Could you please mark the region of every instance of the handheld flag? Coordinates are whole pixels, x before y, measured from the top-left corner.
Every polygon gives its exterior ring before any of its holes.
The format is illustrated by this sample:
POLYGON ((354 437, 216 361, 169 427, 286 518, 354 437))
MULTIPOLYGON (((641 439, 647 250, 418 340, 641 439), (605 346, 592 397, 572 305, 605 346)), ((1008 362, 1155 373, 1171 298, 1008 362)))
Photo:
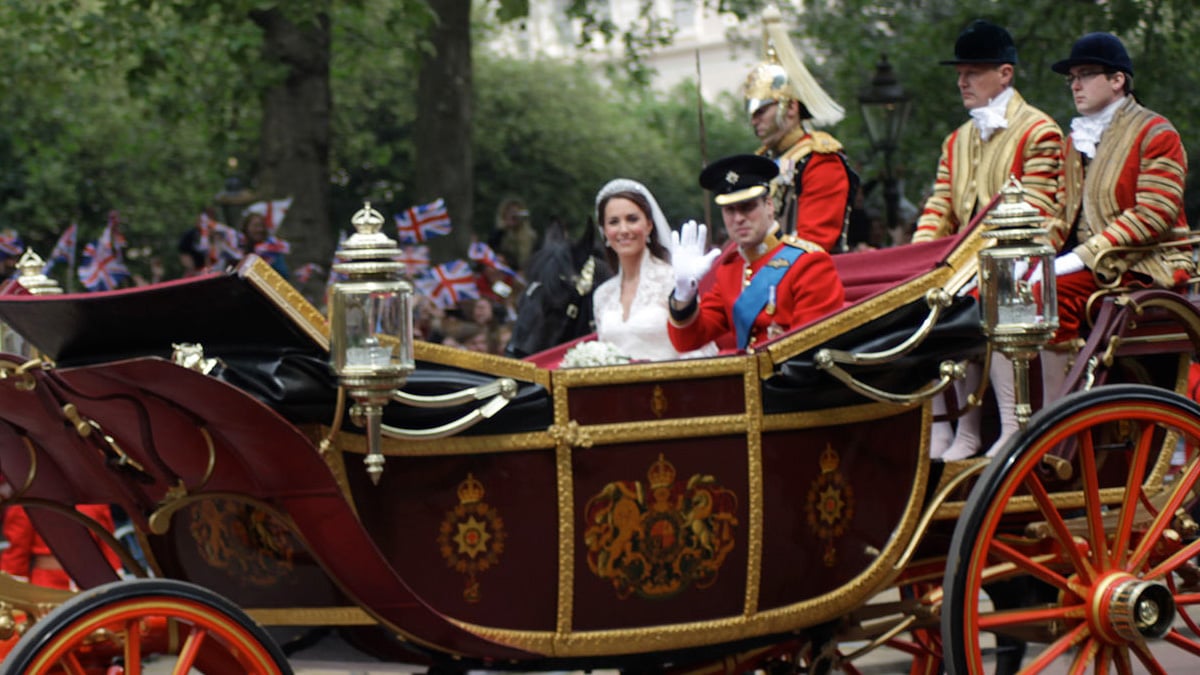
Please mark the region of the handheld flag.
POLYGON ((308 283, 315 276, 324 272, 323 267, 315 263, 307 263, 298 268, 292 276, 299 283, 308 283))
POLYGON ((262 201, 253 203, 246 208, 242 214, 257 213, 263 216, 266 228, 268 233, 274 233, 282 223, 294 199, 290 197, 280 200, 262 201))
POLYGON ((463 299, 477 299, 480 295, 469 263, 460 259, 433 267, 428 274, 414 280, 418 290, 429 297, 438 307, 449 308, 456 306, 463 299))
POLYGON ((503 263, 494 251, 488 244, 475 240, 470 245, 468 251, 468 257, 472 260, 481 263, 515 279, 520 279, 520 275, 515 271, 503 263))
POLYGON ((428 247, 423 245, 412 245, 403 247, 401 255, 397 258, 397 262, 406 264, 406 270, 410 276, 417 276, 428 270, 431 263, 430 253, 428 247))
POLYGON ((21 255, 25 247, 24 244, 14 229, 5 229, 0 232, 0 258, 7 257, 15 257, 21 255))
POLYGON ((130 274, 122 258, 121 251, 125 241, 118 230, 116 212, 110 212, 108 225, 97 240, 85 246, 82 257, 83 262, 77 270, 80 281, 90 291, 101 291, 117 289, 121 282, 130 278, 130 274))
POLYGON ((399 244, 420 244, 438 236, 448 234, 451 230, 451 222, 443 199, 440 198, 428 204, 412 207, 395 215, 398 233, 399 244))
POLYGON ((77 246, 77 224, 72 223, 60 236, 53 249, 43 269, 43 274, 48 274, 53 268, 55 264, 60 262, 65 263, 69 266, 73 266, 75 261, 75 254, 77 246))

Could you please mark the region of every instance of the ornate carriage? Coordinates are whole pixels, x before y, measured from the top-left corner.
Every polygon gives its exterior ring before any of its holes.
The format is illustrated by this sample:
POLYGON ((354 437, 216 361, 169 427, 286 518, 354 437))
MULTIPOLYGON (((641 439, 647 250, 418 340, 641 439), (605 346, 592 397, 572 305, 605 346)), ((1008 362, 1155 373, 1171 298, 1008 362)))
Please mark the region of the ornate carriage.
POLYGON ((6 503, 23 505, 82 593, 55 592, 0 575, 0 629, 23 634, 4 663, 4 672, 140 672, 144 654, 171 654, 181 671, 290 673, 285 655, 262 626, 338 626, 364 652, 444 670, 614 667, 632 671, 854 671, 853 658, 881 646, 911 653, 913 672, 988 672, 1010 668, 992 643, 1038 645, 1026 663, 1035 670, 1056 659, 1161 669, 1161 648, 1200 653, 1200 635, 1187 609, 1198 601, 1197 526, 1192 518, 1200 408, 1178 394, 1200 334, 1200 317, 1183 295, 1152 291, 1112 295, 1069 377, 1074 393, 1046 407, 994 461, 932 462, 928 457, 932 394, 956 375, 956 362, 985 352, 974 298, 964 292, 983 241, 973 229, 951 240, 839 257, 848 292, 846 309, 747 352, 686 361, 572 369, 544 368, 554 354, 523 361, 415 343, 415 371, 383 411, 379 447, 354 423, 365 417, 329 369, 330 329, 323 316, 261 261, 251 258, 235 271, 138 289, 83 295, 0 294, 0 317, 38 348, 41 358, 0 358, 0 468, 14 489, 6 503), (134 547, 71 508, 84 503, 110 503, 128 515, 137 533, 134 547), (105 562, 104 545, 120 553, 126 579, 105 562), (374 453, 386 460, 370 475, 361 461, 374 453))

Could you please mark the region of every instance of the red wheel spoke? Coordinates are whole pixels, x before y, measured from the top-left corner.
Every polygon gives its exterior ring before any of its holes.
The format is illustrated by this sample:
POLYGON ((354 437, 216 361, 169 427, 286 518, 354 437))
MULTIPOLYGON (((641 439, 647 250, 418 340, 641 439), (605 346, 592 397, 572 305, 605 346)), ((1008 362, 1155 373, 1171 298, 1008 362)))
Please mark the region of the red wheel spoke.
POLYGON ((1118 675, 1132 675, 1132 668, 1129 656, 1128 648, 1122 645, 1115 648, 1113 659, 1118 675))
POLYGON ((1050 666, 1055 659, 1080 642, 1088 637, 1087 623, 1081 623, 1068 633, 1064 635, 1053 643, 1034 661, 1022 669, 1020 673, 1038 673, 1050 666))
POLYGON ((1172 485, 1173 493, 1170 499, 1153 520, 1152 524, 1132 555, 1126 568, 1130 571, 1139 569, 1146 561, 1151 552, 1178 509, 1191 490, 1200 474, 1197 464, 1194 460, 1181 477, 1172 485))
POLYGON ((1103 520, 1103 507, 1100 499, 1099 484, 1093 437, 1089 430, 1081 434, 1080 455, 1087 520, 1092 546, 1092 560, 1097 570, 1102 571, 1109 569, 1110 565, 1105 527, 1103 520))
POLYGON ((1200 656, 1200 643, 1185 636, 1176 629, 1172 629, 1163 639, 1173 645, 1191 653, 1192 655, 1200 656))
POLYGON ((979 630, 988 630, 1008 626, 1045 622, 1053 620, 1082 619, 1084 609, 1079 605, 1067 607, 1059 606, 1052 606, 1036 608, 1024 608, 999 611, 981 615, 979 619, 979 630))
POLYGON ((1167 675, 1157 660, 1144 643, 1135 643, 1129 643, 1131 648, 1142 664, 1152 675, 1156 674, 1167 675))
POLYGON ((1099 654, 1095 661, 1095 675, 1107 675, 1109 671, 1109 663, 1113 656, 1113 648, 1108 645, 1103 645, 1100 649, 1099 654))
POLYGON ((1025 477, 1024 484, 1029 490, 1046 520, 1055 533, 1063 549, 1079 574, 1087 584, 1095 580, 1095 571, 1089 562, 1080 553, 1074 542, 1074 539, 1061 515, 1051 501, 1047 491, 1033 471, 1025 477))
POLYGON ((75 653, 71 652, 64 655, 59 665, 70 675, 87 675, 87 671, 78 659, 75 653))
POLYGON ((997 539, 991 542, 993 554, 1002 559, 1011 562, 1028 573, 1065 592, 1073 593, 1066 578, 1044 565, 1030 558, 1021 552, 997 539))
POLYGON ((1093 639, 1088 639, 1083 648, 1078 651, 1068 671, 1068 675, 1083 675, 1087 672, 1088 666, 1093 660, 1099 648, 1099 644, 1097 640, 1093 639))
POLYGON ((194 665, 200 650, 208 634, 207 630, 197 625, 188 636, 180 652, 179 657, 173 670, 173 675, 187 675, 194 665))
POLYGON ((1175 604, 1178 606, 1200 604, 1200 593, 1189 593, 1185 594, 1175 594, 1175 604))
POLYGON ((1170 556, 1161 562, 1143 576, 1145 579, 1150 580, 1156 579, 1165 575, 1168 575, 1181 565, 1185 563, 1200 553, 1200 539, 1197 539, 1170 556))
POLYGON ((1131 542, 1133 522, 1137 512, 1137 496, 1141 494, 1141 490, 1155 429, 1154 425, 1144 425, 1141 436, 1131 459, 1125 491, 1125 505, 1122 509, 1113 544, 1113 566, 1119 568, 1124 564, 1127 550, 1131 542))
POLYGON ((139 620, 134 619, 126 622, 124 626, 124 634, 125 644, 124 653, 125 675, 141 675, 142 669, 142 637, 139 628, 139 620))

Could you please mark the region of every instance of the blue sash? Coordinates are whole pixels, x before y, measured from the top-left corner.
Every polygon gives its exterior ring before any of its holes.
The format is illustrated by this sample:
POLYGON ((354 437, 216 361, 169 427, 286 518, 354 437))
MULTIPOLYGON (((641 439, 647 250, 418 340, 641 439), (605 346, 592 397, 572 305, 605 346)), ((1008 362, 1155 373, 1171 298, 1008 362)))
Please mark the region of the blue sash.
POLYGON ((757 317, 769 301, 772 289, 776 287, 794 262, 804 253, 803 249, 785 244, 779 248, 769 261, 755 273, 749 285, 744 288, 733 306, 733 318, 738 348, 745 349, 748 343, 751 329, 757 317), (786 261, 787 265, 773 264, 774 261, 786 261))

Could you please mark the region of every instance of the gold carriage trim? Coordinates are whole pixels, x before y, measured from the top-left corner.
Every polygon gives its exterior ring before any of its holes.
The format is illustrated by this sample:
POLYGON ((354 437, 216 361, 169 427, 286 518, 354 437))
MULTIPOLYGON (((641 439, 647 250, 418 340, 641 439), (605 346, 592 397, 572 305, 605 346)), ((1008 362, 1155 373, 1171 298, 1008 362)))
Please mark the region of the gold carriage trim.
POLYGON ((588 501, 583 514, 588 568, 599 577, 610 581, 617 597, 663 598, 675 595, 691 588, 704 589, 715 583, 721 566, 735 545, 737 497, 734 492, 721 486, 713 476, 696 474, 684 481, 677 481, 675 466, 660 454, 647 472, 649 495, 640 481, 610 482, 588 501))
POLYGON ((481 588, 477 575, 497 565, 504 550, 507 535, 503 521, 496 510, 483 501, 485 490, 483 484, 470 473, 457 487, 458 505, 446 513, 440 526, 437 542, 442 557, 450 568, 467 576, 463 597, 469 603, 478 603, 482 597, 481 588))

